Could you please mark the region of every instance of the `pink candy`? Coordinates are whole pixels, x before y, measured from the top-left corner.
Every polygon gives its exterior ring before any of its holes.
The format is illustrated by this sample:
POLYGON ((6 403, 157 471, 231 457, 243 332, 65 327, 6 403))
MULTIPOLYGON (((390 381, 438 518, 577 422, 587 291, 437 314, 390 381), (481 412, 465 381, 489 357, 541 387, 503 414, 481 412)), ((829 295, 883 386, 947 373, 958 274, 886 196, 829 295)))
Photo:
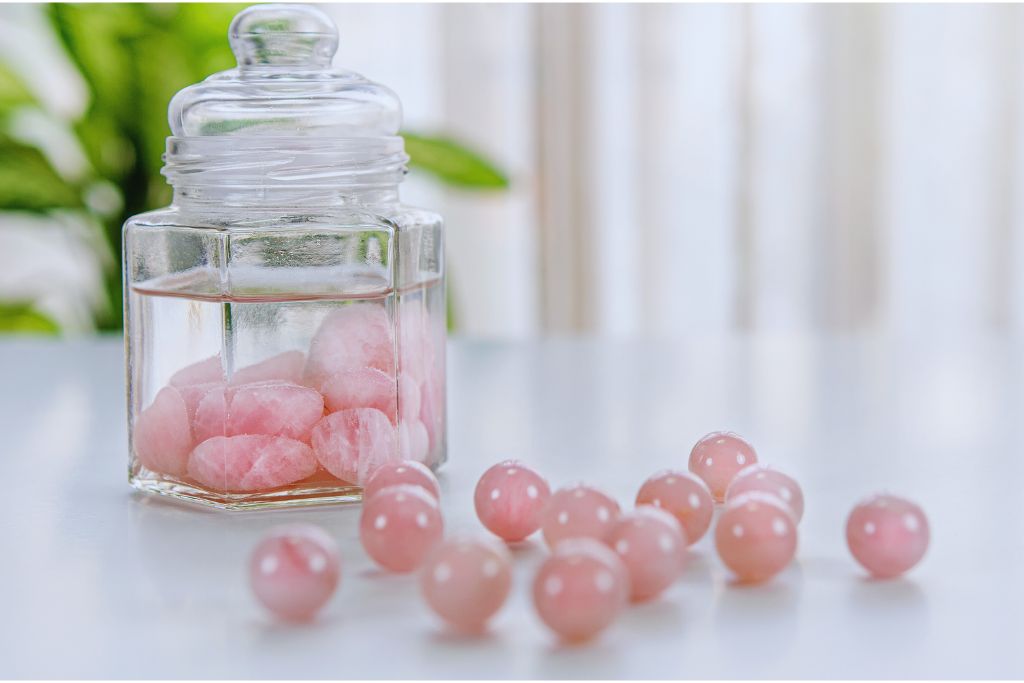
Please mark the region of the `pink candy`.
POLYGON ((621 516, 604 541, 621 557, 629 575, 631 590, 631 598, 635 601, 644 601, 659 595, 681 575, 687 560, 687 545, 684 531, 674 516, 659 508, 643 505, 632 512, 621 516))
POLYGON ((911 501, 891 495, 877 494, 856 505, 848 518, 846 529, 847 541, 851 552, 856 560, 873 575, 880 578, 891 578, 908 571, 922 559, 928 547, 930 535, 928 521, 922 509, 911 501))
POLYGON ((215 383, 224 383, 226 379, 221 358, 219 354, 189 365, 179 370, 171 376, 169 382, 171 386, 179 387, 191 385, 215 383))
POLYGON ((133 436, 134 451, 140 463, 151 471, 176 476, 184 476, 188 466, 188 457, 192 447, 191 433, 186 403, 177 389, 169 385, 158 392, 152 404, 141 412, 136 420, 133 436))
POLYGON ((489 468, 479 480, 474 493, 474 503, 477 515, 487 529, 506 541, 515 542, 523 540, 540 528, 544 509, 550 497, 550 490, 546 481, 535 471, 519 461, 507 460, 489 468))
POLYGON ((319 421, 312 430, 311 441, 316 458, 324 468, 339 479, 361 486, 375 468, 399 458, 396 431, 387 416, 381 411, 372 408, 347 409, 328 415, 319 421))
POLYGON ((339 372, 364 368, 374 368, 391 375, 395 368, 395 347, 387 313, 384 308, 369 304, 357 303, 344 306, 326 316, 312 339, 304 373, 307 385, 320 389, 324 383, 339 372))
POLYGON ((578 641, 591 638, 611 624, 627 604, 630 591, 628 571, 617 554, 602 543, 592 538, 572 538, 559 543, 541 566, 533 582, 533 597, 536 610, 544 623, 565 640, 578 641))
POLYGON ((713 432, 701 438, 693 448, 689 460, 689 470, 704 480, 716 501, 723 502, 728 485, 740 470, 757 462, 757 456, 752 446, 737 434, 724 432, 713 432))
POLYGON ((639 490, 636 500, 636 505, 651 505, 662 509, 672 514, 683 527, 687 543, 692 545, 702 538, 710 526, 714 508, 714 501, 710 491, 705 483, 695 475, 685 472, 673 470, 667 470, 655 474, 646 480, 639 490))
POLYGON ((324 408, 322 396, 314 390, 299 385, 282 382, 262 382, 234 387, 211 389, 200 401, 196 411, 193 430, 196 442, 201 442, 214 436, 231 436, 247 434, 257 434, 283 436, 308 443, 314 425, 322 418, 324 408))
POLYGON ((237 385, 268 381, 288 382, 294 384, 301 384, 306 360, 305 354, 300 351, 294 350, 281 353, 249 366, 236 370, 231 379, 230 384, 237 385))
POLYGON ((360 368, 336 373, 324 381, 321 386, 326 407, 329 412, 335 412, 347 409, 362 408, 374 408, 382 412, 395 422, 397 413, 397 389, 395 379, 377 368, 360 368))
POLYGON ((324 606, 334 592, 340 580, 340 558, 337 546, 328 534, 318 527, 306 523, 273 528, 254 549, 249 564, 249 577, 252 590, 261 603, 279 618, 294 621, 309 620, 324 606))
POLYGON ((380 491, 391 486, 402 484, 407 484, 421 487, 436 499, 440 499, 440 488, 437 479, 430 469, 420 463, 412 461, 403 461, 399 462, 386 463, 373 471, 364 486, 364 499, 370 498, 380 491))
POLYGON ((551 549, 564 539, 583 537, 598 539, 604 539, 615 523, 620 510, 617 502, 605 493, 593 487, 581 484, 556 491, 549 500, 542 517, 542 529, 545 541, 551 549))
POLYGON ((732 481, 727 490, 726 501, 746 493, 758 491, 774 495, 788 505, 793 513, 798 524, 802 518, 804 509, 804 503, 802 491, 798 483, 791 477, 767 465, 755 464, 741 470, 732 481))
POLYGON ((232 492, 249 492, 280 487, 310 477, 316 470, 316 461, 310 448, 304 443, 289 438, 263 435, 240 435, 231 437, 217 436, 204 441, 193 450, 188 461, 188 476, 210 489, 232 492))
POLYGON ((443 542, 433 551, 420 576, 420 586, 424 599, 434 612, 457 630, 471 632, 480 631, 505 602, 511 588, 511 558, 506 548, 496 541, 467 538, 457 538, 443 542))
POLYGON ((406 573, 418 568, 441 539, 443 532, 443 523, 437 500, 421 487, 405 484, 400 484, 383 489, 364 501, 360 525, 360 538, 364 549, 371 558, 382 567, 393 572, 406 573))
POLYGON ((422 463, 426 461, 429 453, 429 435, 423 423, 417 419, 413 418, 401 422, 398 427, 398 442, 399 454, 402 459, 422 463))
POLYGON ((797 538, 795 521, 789 508, 775 496, 757 492, 752 492, 737 497, 727 503, 718 521, 715 531, 716 548, 723 562, 742 582, 758 582, 767 580, 783 570, 792 560, 796 552, 797 538))

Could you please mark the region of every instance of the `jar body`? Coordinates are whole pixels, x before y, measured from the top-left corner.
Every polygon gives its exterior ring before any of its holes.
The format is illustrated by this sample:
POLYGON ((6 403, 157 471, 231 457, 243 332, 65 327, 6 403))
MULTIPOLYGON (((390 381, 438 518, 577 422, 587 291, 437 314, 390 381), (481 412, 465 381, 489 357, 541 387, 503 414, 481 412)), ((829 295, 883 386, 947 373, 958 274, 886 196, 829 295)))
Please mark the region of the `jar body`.
POLYGON ((436 214, 399 205, 395 202, 352 203, 298 209, 182 204, 129 219, 124 228, 125 315, 131 484, 137 488, 227 508, 283 506, 360 500, 361 484, 374 466, 391 459, 415 459, 436 469, 446 458, 445 364, 446 319, 442 221, 436 214))

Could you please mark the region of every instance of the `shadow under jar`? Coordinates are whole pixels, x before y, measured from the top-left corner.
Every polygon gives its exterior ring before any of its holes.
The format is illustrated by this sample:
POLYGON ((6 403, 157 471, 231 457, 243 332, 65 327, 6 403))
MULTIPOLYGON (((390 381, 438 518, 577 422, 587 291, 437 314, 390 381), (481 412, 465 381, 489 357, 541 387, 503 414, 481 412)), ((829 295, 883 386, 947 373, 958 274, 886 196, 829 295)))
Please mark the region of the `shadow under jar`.
POLYGON ((125 315, 131 484, 136 488, 229 509, 354 501, 361 499, 361 485, 374 467, 389 460, 412 459, 436 468, 446 460, 445 373, 446 325, 442 219, 434 213, 401 205, 398 192, 407 160, 399 131, 402 107, 391 91, 354 73, 330 69, 338 35, 330 19, 316 8, 288 5, 260 5, 241 12, 232 23, 229 36, 240 66, 180 91, 170 103, 165 175, 175 190, 172 206, 130 218, 124 228, 125 315))

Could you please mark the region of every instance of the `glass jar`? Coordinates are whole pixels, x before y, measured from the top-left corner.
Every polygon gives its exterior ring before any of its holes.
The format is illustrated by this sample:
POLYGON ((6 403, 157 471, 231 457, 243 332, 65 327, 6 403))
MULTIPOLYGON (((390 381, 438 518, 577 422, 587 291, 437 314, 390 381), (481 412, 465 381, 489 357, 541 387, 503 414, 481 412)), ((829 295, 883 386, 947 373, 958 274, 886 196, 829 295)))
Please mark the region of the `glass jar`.
POLYGON ((243 11, 233 21, 228 35, 239 66, 181 90, 172 100, 164 173, 175 190, 172 206, 132 217, 124 226, 125 315, 131 484, 136 488, 229 509, 357 501, 367 474, 384 461, 412 458, 436 469, 445 459, 445 294, 442 220, 436 213, 401 205, 397 188, 406 170, 399 101, 391 91, 351 72, 330 69, 338 34, 331 20, 315 7, 262 4, 243 11))

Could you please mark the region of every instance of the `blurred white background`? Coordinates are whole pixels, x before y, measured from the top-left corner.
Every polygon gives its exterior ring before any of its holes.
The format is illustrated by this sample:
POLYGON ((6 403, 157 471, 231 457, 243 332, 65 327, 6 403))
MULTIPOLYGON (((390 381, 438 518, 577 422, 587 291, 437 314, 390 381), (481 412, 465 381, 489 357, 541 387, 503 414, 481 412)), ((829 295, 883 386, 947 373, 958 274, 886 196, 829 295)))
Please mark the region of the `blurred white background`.
MULTIPOLYGON (((343 36, 337 63, 390 86, 403 98, 409 129, 450 133, 486 152, 513 178, 510 192, 467 194, 412 176, 404 193, 408 201, 437 208, 448 218, 450 276, 462 334, 518 339, 552 333, 596 333, 617 337, 678 337, 692 330, 877 331, 896 333, 1024 332, 1024 73, 1021 49, 1024 8, 1004 5, 385 5, 327 5, 343 36)), ((74 73, 32 33, 34 7, 5 8, 0 25, 0 54, 36 71, 39 94, 69 112, 85 106, 74 73)), ((74 315, 75 300, 89 297, 89 267, 70 245, 47 309, 64 318, 74 315)), ((61 249, 51 240, 28 245, 13 225, 0 230, 0 287, 22 280, 35 252, 61 249)))

